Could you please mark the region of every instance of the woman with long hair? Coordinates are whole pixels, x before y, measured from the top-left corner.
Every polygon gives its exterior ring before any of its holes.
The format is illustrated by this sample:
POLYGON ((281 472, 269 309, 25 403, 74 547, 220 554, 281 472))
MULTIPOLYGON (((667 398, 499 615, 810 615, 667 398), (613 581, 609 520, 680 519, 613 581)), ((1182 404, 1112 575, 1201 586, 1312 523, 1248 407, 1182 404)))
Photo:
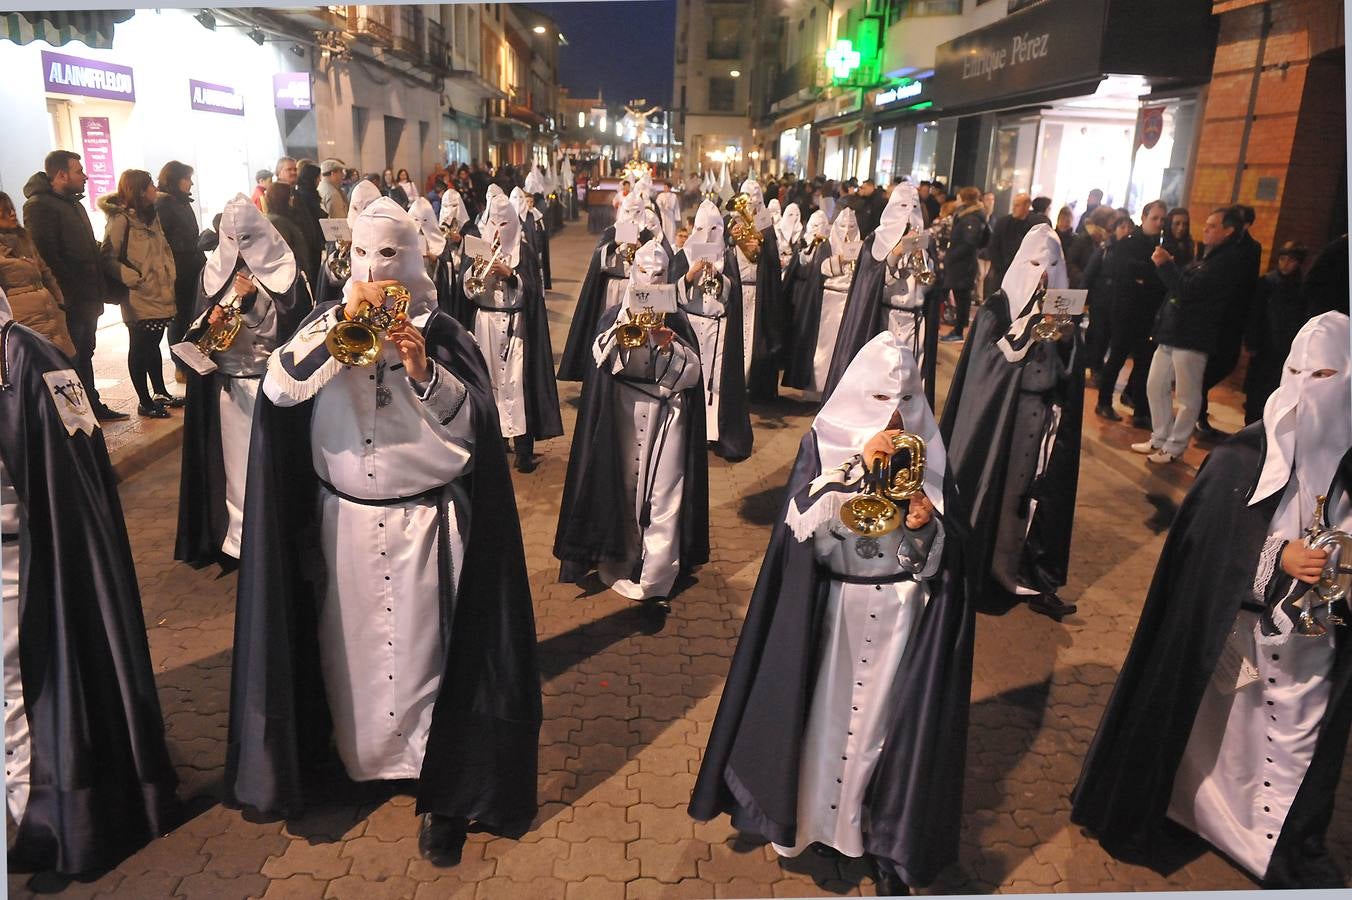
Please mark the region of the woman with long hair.
MULTIPOLYGON (((199 233, 198 221, 192 206, 193 167, 173 159, 164 165, 159 173, 155 206, 161 227, 172 252, 176 268, 175 291, 176 315, 168 330, 170 345, 181 341, 191 319, 196 297, 197 282, 206 258, 198 246, 199 233)), ((176 377, 181 383, 186 380, 182 365, 177 367, 176 377)))
POLYGON ((403 192, 406 202, 403 204, 406 210, 413 200, 422 195, 413 181, 407 168, 400 168, 395 181, 395 185, 403 192))
POLYGON ((1190 232, 1190 214, 1186 208, 1174 208, 1168 212, 1162 236, 1162 245, 1174 258, 1179 266, 1192 262, 1196 255, 1196 243, 1190 232))
POLYGON ((123 288, 122 315, 129 332, 128 371, 139 401, 138 414, 153 418, 169 418, 167 407, 181 407, 184 399, 169 394, 165 386, 160 341, 177 313, 175 293, 176 267, 171 247, 166 238, 156 209, 157 189, 148 171, 129 169, 121 174, 116 193, 102 197, 98 204, 107 217, 104 239, 100 250, 101 264, 110 285, 123 288))
POLYGON ((296 224, 292 216, 291 208, 293 197, 292 187, 278 181, 269 186, 265 194, 266 215, 269 221, 279 233, 298 262, 302 263, 310 256, 306 237, 296 224))

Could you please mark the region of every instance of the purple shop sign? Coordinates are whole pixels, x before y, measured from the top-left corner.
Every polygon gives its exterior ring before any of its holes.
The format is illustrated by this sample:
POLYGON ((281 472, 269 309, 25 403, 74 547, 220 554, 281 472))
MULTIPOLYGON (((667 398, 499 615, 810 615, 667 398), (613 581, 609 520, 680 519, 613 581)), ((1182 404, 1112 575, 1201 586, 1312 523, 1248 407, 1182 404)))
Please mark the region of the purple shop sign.
POLYGON ((240 116, 244 115, 244 98, 231 87, 211 84, 195 80, 190 80, 191 109, 240 116))
POLYGON ((310 77, 309 73, 303 72, 273 74, 274 90, 274 105, 276 109, 308 111, 312 108, 310 77))
POLYGON ((112 152, 109 118, 104 117, 79 117, 82 151, 82 161, 88 180, 86 191, 91 207, 101 197, 114 192, 117 181, 112 152))
POLYGON ((42 50, 41 57, 46 88, 51 92, 130 102, 135 102, 133 70, 129 67, 107 62, 70 56, 42 50))

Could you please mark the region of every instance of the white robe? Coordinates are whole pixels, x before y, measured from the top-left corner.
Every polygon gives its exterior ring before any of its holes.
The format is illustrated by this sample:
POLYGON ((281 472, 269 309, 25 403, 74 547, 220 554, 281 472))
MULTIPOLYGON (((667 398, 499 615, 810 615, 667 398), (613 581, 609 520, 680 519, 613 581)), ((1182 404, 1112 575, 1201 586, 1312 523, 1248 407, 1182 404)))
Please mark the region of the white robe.
POLYGON ((720 438, 719 422, 722 388, 722 373, 726 348, 728 323, 726 317, 725 303, 732 284, 726 276, 720 275, 720 292, 717 298, 705 296, 698 283, 691 285, 682 277, 677 283, 678 300, 688 319, 697 340, 699 357, 703 376, 706 408, 706 438, 709 443, 716 443, 720 438))
MULTIPOLYGON (((327 590, 320 609, 318 639, 325 690, 333 718, 335 744, 349 776, 355 780, 417 778, 421 771, 431 717, 445 663, 437 548, 438 509, 447 507, 452 578, 462 570, 465 504, 454 482, 472 467, 473 431, 465 390, 449 372, 434 363, 435 379, 420 396, 398 365, 398 354, 387 341, 375 367, 340 367, 315 397, 311 426, 312 462, 320 479, 348 497, 320 488, 321 548, 327 572, 327 590), (410 498, 385 505, 358 502, 410 498)), ((270 373, 264 384, 266 395, 280 406, 294 405, 298 400, 270 373)), ((310 327, 287 345, 323 339, 324 329, 310 327)), ((425 313, 412 321, 418 328, 426 324, 425 313)))
POLYGON ((913 277, 890 265, 890 260, 885 260, 883 303, 889 307, 888 321, 889 328, 911 351, 918 365, 923 368, 925 345, 925 328, 923 314, 925 301, 924 290, 913 277))
POLYGON ((477 305, 474 320, 474 335, 483 354, 490 374, 503 437, 511 438, 528 434, 524 384, 524 313, 519 309, 524 301, 524 290, 520 285, 513 287, 494 275, 488 275, 483 296, 469 299, 477 305))
MULTIPOLYGON (((0 543, 0 597, 3 603, 4 701, 6 801, 10 814, 16 823, 22 821, 30 793, 31 739, 24 703, 19 651, 19 587, 20 543, 16 540, 0 543)), ((0 534, 16 536, 20 533, 21 522, 18 496, 2 463, 0 463, 0 534)))
MULTIPOLYGON (((1237 691, 1234 666, 1218 665, 1206 689, 1175 779, 1168 816, 1208 841, 1260 880, 1264 877, 1278 836, 1312 759, 1331 688, 1328 678, 1335 656, 1334 627, 1321 639, 1294 634, 1286 615, 1273 616, 1282 634, 1263 636, 1256 612, 1240 611, 1221 659, 1241 657, 1254 667, 1237 691)), ((1290 510, 1297 482, 1292 478, 1274 519, 1295 525, 1303 516, 1290 510)), ((1330 520, 1343 530, 1352 530, 1352 509, 1330 510, 1330 520)), ((1255 593, 1269 581, 1270 567, 1256 578, 1255 593)), ((1280 536, 1294 540, 1298 529, 1288 526, 1280 536)))
POLYGON ((626 494, 634 498, 634 514, 640 528, 639 558, 600 564, 598 576, 619 595, 636 600, 665 597, 671 592, 680 569, 681 514, 685 469, 685 398, 679 393, 696 385, 701 377, 698 352, 674 339, 670 353, 655 352, 646 346, 628 350, 616 347, 609 332, 598 337, 592 350, 600 365, 609 366, 613 374, 636 378, 654 379, 654 383, 639 386, 621 381, 615 384, 616 439, 625 451, 627 463, 623 471, 626 494), (642 527, 643 507, 650 501, 650 523, 642 527))
POLYGON ((813 359, 811 385, 805 393, 815 397, 819 396, 827 380, 833 357, 837 337, 853 273, 853 268, 842 264, 838 258, 832 256, 822 261, 821 268, 824 278, 820 312, 813 359))
POLYGON ((749 380, 754 344, 756 308, 757 300, 757 285, 758 263, 751 263, 738 246, 735 250, 735 257, 739 266, 738 273, 741 285, 742 303, 744 366, 745 375, 749 380))

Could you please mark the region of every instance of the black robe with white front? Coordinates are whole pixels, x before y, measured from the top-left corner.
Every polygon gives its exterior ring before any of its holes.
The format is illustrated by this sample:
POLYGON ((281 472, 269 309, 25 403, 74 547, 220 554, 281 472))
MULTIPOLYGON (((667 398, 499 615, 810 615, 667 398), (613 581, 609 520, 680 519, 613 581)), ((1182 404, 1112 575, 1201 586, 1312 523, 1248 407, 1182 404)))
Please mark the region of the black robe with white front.
POLYGON ((0 294, 0 553, 4 601, 7 801, 19 824, 10 859, 35 868, 74 874, 107 869, 178 824, 182 813, 175 793, 177 778, 166 746, 131 547, 104 438, 69 360, 42 336, 7 318, 7 305, 0 294))
MULTIPOLYGON (((822 368, 824 377, 826 367, 818 367, 815 362, 819 354, 820 338, 827 277, 822 266, 831 256, 832 252, 829 241, 822 241, 816 248, 800 253, 793 288, 792 309, 793 313, 791 349, 786 356, 782 385, 803 391, 821 393, 816 374, 818 368, 822 368)), ((833 326, 838 329, 839 319, 832 323, 828 322, 828 337, 833 326)), ((831 348, 835 344, 831 336, 831 348)))

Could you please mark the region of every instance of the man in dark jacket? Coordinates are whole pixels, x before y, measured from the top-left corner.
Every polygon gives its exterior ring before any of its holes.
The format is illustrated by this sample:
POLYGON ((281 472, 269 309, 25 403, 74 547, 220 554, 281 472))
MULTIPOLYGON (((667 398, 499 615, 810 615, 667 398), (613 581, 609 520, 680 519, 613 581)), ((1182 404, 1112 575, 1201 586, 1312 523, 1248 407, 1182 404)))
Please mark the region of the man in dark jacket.
POLYGON ((960 205, 954 212, 949 244, 944 259, 944 287, 953 291, 956 315, 953 331, 939 339, 944 342, 961 342, 969 321, 972 298, 978 278, 978 252, 988 241, 990 233, 978 191, 974 188, 962 188, 958 193, 960 205))
POLYGON ((987 279, 987 295, 1000 287, 1004 276, 1032 225, 1029 220, 1031 208, 1031 197, 1026 193, 1019 193, 1014 196, 1010 213, 996 221, 992 227, 990 241, 990 257, 992 265, 987 279))
POLYGON ((1117 422, 1122 417, 1113 409, 1112 400, 1118 376, 1127 358, 1131 358, 1133 367, 1125 391, 1139 419, 1147 410, 1146 380, 1151 362, 1150 331, 1160 304, 1164 298, 1165 288, 1151 261, 1152 252, 1159 242, 1167 209, 1163 201, 1157 200, 1147 204, 1143 211, 1141 224, 1115 246, 1112 256, 1112 297, 1110 312, 1110 349, 1098 379, 1099 397, 1095 412, 1101 418, 1117 422))
POLYGON ((99 245, 82 201, 87 180, 79 154, 59 149, 48 154, 44 161, 44 171, 34 173, 25 186, 24 223, 42 257, 54 274, 64 297, 67 326, 76 350, 76 369, 96 418, 101 421, 125 419, 127 414, 116 411, 102 403, 94 383, 93 362, 98 320, 104 306, 104 292, 99 260, 99 245))
POLYGON ((861 198, 859 204, 855 209, 860 232, 861 239, 867 239, 879 225, 882 213, 887 203, 887 195, 883 192, 878 190, 877 184, 871 178, 865 180, 860 186, 857 196, 861 198))
POLYGON ((1152 423, 1152 438, 1132 445, 1132 451, 1147 455, 1151 463, 1164 464, 1177 460, 1185 450, 1201 410, 1203 377, 1208 357, 1217 347, 1217 322, 1228 305, 1237 303, 1241 292, 1253 289, 1243 263, 1242 216, 1235 207, 1215 210, 1207 219, 1203 231, 1204 256, 1181 270, 1162 246, 1154 249, 1152 259, 1168 293, 1156 327, 1157 348, 1152 361, 1147 384, 1152 423), (1176 379, 1179 407, 1175 416, 1171 389, 1176 379))
POLYGON ((1237 239, 1240 251, 1238 264, 1243 275, 1243 282, 1228 305, 1223 308, 1213 324, 1218 333, 1216 346, 1208 360, 1203 379, 1202 409, 1196 428, 1204 436, 1214 439, 1224 436, 1210 425, 1208 415, 1208 396, 1211 389, 1226 379, 1234 370, 1238 363, 1244 334, 1250 318, 1250 306, 1261 272, 1263 249, 1250 232, 1255 220, 1255 212, 1252 206, 1238 205, 1234 208, 1242 223, 1237 239))

